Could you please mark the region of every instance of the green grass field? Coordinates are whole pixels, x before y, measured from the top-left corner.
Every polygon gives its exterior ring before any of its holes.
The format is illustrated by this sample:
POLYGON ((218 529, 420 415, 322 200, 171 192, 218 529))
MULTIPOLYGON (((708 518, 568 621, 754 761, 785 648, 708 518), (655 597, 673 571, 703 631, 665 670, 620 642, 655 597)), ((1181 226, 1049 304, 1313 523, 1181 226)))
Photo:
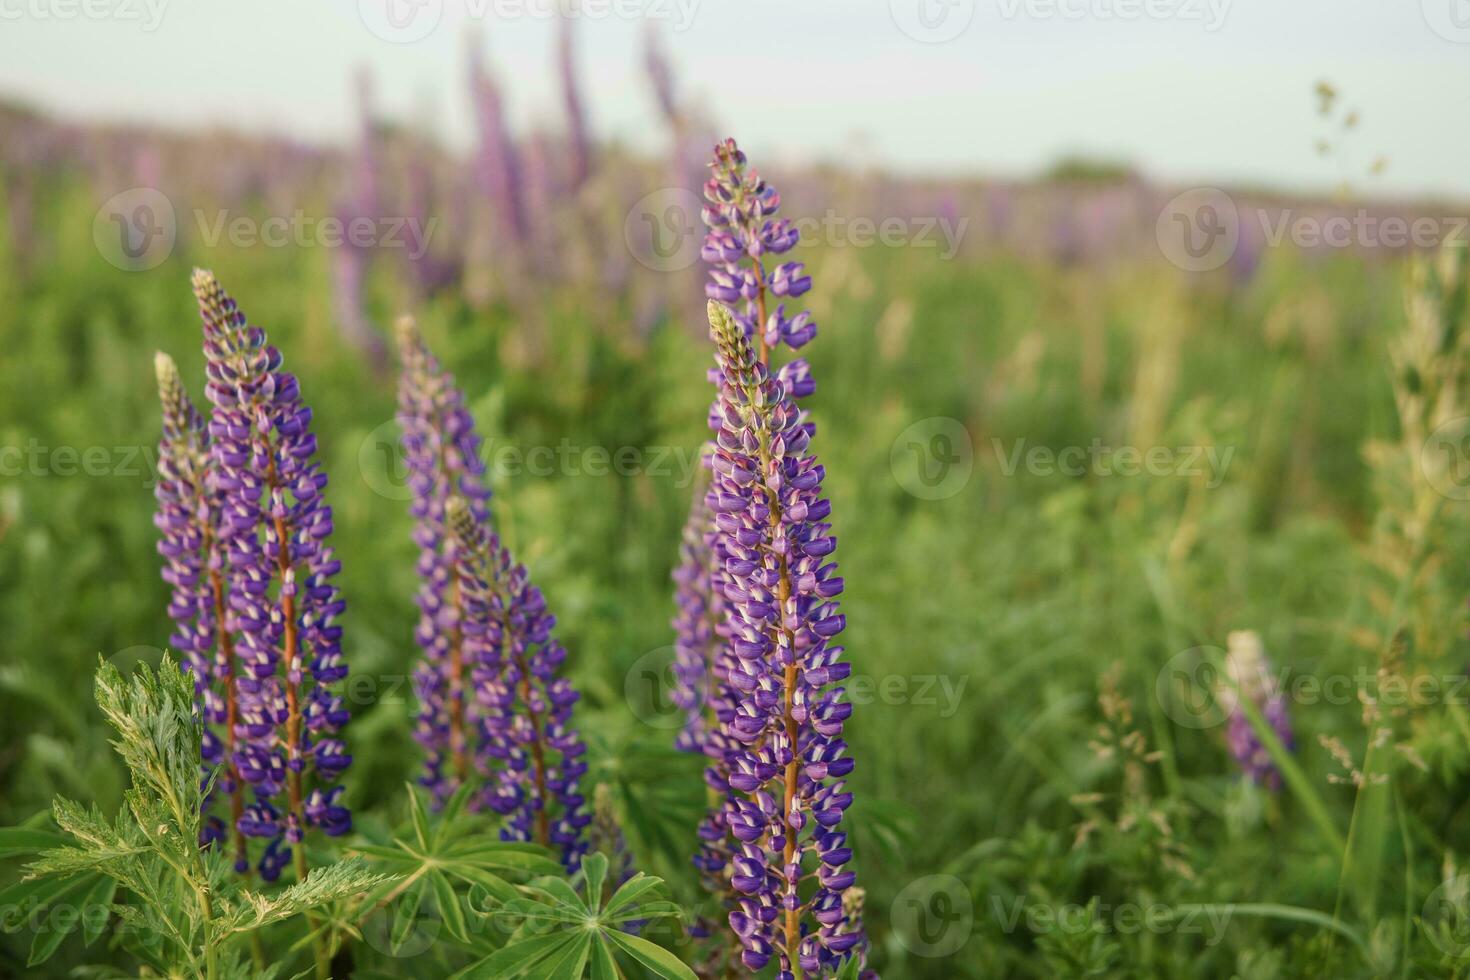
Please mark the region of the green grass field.
MULTIPOLYGON (((1457 868, 1470 844, 1464 813, 1470 731, 1456 683, 1467 661, 1464 596, 1470 595, 1466 502, 1424 492, 1415 452, 1394 450, 1402 430, 1390 348, 1406 331, 1406 262, 1270 250, 1249 286, 1182 274, 1154 254, 1066 268, 974 248, 942 262, 931 249, 804 247, 821 333, 809 352, 819 389, 809 401, 840 544, 853 681, 854 832, 875 964, 885 977, 1438 977, 1468 974, 1458 927, 1470 910, 1457 868), (1288 698, 1295 743, 1281 791, 1250 785, 1233 762, 1219 718, 1191 722, 1189 698, 1171 686, 1237 630, 1256 630, 1278 673, 1340 683, 1288 698), (1365 712, 1358 693, 1391 675, 1442 679, 1429 702, 1365 712), (1362 777, 1359 787, 1319 736, 1339 740, 1362 777)), ((88 236, 93 205, 81 188, 62 186, 40 202, 49 237, 38 255, 0 243, 0 647, 0 824, 26 821, 60 793, 115 809, 126 783, 88 689, 97 660, 157 660, 169 630, 152 523, 151 462, 159 436, 152 353, 171 351, 197 399, 204 381, 188 270, 208 265, 283 351, 312 408, 336 520, 352 686, 350 800, 362 826, 386 826, 405 817, 403 784, 419 772, 412 723, 414 545, 395 461, 393 375, 375 373, 334 331, 323 249, 181 248, 155 270, 126 273, 100 260, 88 236)), ((699 900, 688 860, 703 799, 698 760, 670 753, 672 715, 658 683, 672 642, 670 570, 691 496, 688 467, 705 435, 710 349, 699 322, 667 318, 639 342, 624 304, 585 290, 538 299, 539 352, 525 354, 527 316, 443 296, 417 311, 425 335, 464 385, 489 448, 498 523, 557 611, 597 779, 615 784, 639 868, 666 877, 686 904, 699 900)), ((25 928, 0 936, 0 975, 27 976, 25 928)), ((387 277, 372 287, 371 312, 380 325, 401 311, 402 295, 387 277)), ((440 976, 433 950, 418 959, 376 959, 384 974, 440 976)), ((37 976, 107 957, 72 941, 37 976)))

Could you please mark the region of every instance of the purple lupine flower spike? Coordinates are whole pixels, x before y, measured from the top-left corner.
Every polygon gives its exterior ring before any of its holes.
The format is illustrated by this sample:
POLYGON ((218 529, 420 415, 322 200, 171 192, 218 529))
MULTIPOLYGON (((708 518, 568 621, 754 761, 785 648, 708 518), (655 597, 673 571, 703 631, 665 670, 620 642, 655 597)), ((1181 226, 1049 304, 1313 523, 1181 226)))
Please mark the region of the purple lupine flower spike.
POLYGON ((219 536, 228 563, 229 599, 238 667, 235 768, 256 797, 236 824, 244 835, 269 839, 259 868, 264 879, 273 881, 293 858, 299 879, 307 875, 303 838, 309 827, 337 836, 351 827, 335 781, 352 759, 338 735, 349 714, 332 686, 348 674, 340 649, 343 602, 331 580, 341 567, 327 541, 333 529, 331 510, 322 497, 327 478, 314 459, 316 443, 296 378, 282 369, 282 357, 260 328, 251 325, 209 272, 197 269, 192 280, 202 317, 211 414, 208 425, 213 483, 221 494, 219 536))
POLYGON ((244 788, 233 763, 237 715, 233 647, 226 610, 224 554, 217 534, 221 497, 210 476, 210 441, 204 420, 188 396, 173 359, 159 351, 154 360, 164 426, 158 454, 159 479, 154 492, 159 507, 153 522, 162 534, 157 548, 167 561, 162 577, 172 587, 169 614, 176 627, 168 642, 181 656, 181 665, 192 673, 201 714, 206 722, 201 756, 206 774, 222 767, 205 805, 206 815, 202 844, 222 843, 232 837, 236 871, 248 871, 247 841, 238 826, 244 810, 244 788), (229 798, 232 832, 221 818, 208 812, 219 795, 229 798))
POLYGON ((567 119, 570 186, 574 191, 580 189, 592 173, 592 141, 589 134, 586 109, 580 88, 577 68, 573 16, 563 15, 560 19, 557 36, 557 64, 562 97, 567 119))
POLYGON ((477 723, 477 705, 468 693, 470 664, 465 659, 461 596, 454 568, 454 538, 446 531, 445 514, 448 499, 456 494, 463 498, 477 521, 488 521, 489 490, 484 485, 484 464, 480 457, 480 442, 461 392, 428 349, 412 318, 404 317, 397 324, 397 343, 402 369, 398 390, 398 415, 413 501, 410 510, 416 522, 413 537, 420 550, 417 570, 422 582, 416 600, 421 615, 414 635, 425 656, 413 675, 420 706, 415 737, 426 751, 426 768, 422 781, 441 803, 471 776, 473 765, 471 737, 477 723))
POLYGON ((686 721, 674 744, 682 751, 704 752, 710 730, 719 723, 710 716, 714 709, 714 665, 721 645, 717 631, 723 618, 723 598, 712 585, 715 569, 712 514, 705 501, 706 489, 701 485, 696 492, 682 536, 679 563, 674 570, 676 614, 671 624, 675 631, 674 687, 671 699, 685 713, 686 721))
POLYGON ((455 539, 453 557, 463 605, 463 635, 477 706, 482 752, 492 768, 480 802, 508 819, 500 832, 504 840, 529 841, 557 848, 568 871, 576 870, 587 847, 585 829, 591 820, 578 784, 587 769, 585 744, 570 724, 572 707, 580 696, 558 672, 567 652, 551 635, 556 619, 547 610, 544 597, 490 529, 461 497, 452 497, 447 505, 446 522, 455 539))
MULTIPOLYGON (((788 317, 784 304, 768 317, 766 298, 779 281, 788 296, 791 282, 804 278, 803 292, 810 286, 798 263, 784 263, 768 274, 762 256, 787 252, 799 241, 796 229, 785 220, 772 217, 779 206, 779 194, 752 169, 732 139, 716 145, 710 166, 714 174, 704 188, 709 205, 702 214, 709 227, 701 254, 710 267, 707 291, 713 299, 744 296, 746 313, 736 317, 751 338, 754 322, 769 324, 760 335, 758 360, 768 368, 774 348, 784 340, 793 349, 806 345, 816 334, 816 324, 805 310, 788 317), (731 294, 729 284, 738 280, 740 286, 731 294)), ((674 574, 678 612, 673 624, 676 632, 675 697, 689 719, 676 744, 683 750, 707 752, 718 763, 724 753, 708 745, 708 732, 733 711, 733 699, 719 659, 724 644, 717 635, 724 618, 723 578, 726 565, 712 521, 712 503, 697 495, 684 531, 680 562, 674 574)), ((805 397, 815 389, 805 362, 799 359, 784 366, 778 375, 794 398, 805 397)), ((717 432, 721 423, 718 400, 710 412, 709 427, 717 432)))
POLYGON ((520 160, 510 133, 499 87, 486 68, 477 42, 472 39, 470 50, 470 84, 477 125, 476 175, 482 191, 488 198, 509 243, 524 248, 530 235, 523 199, 520 160))
MULTIPOLYGON (((1288 751, 1295 749, 1286 700, 1270 668, 1259 635, 1253 631, 1233 631, 1228 636, 1227 669, 1239 698, 1250 698, 1288 751)), ((1237 701, 1229 717, 1226 736, 1229 749, 1242 771, 1253 783, 1266 785, 1274 793, 1282 787, 1282 778, 1269 753, 1237 701)))
POLYGON ((839 684, 851 671, 834 639, 846 625, 836 600, 844 585, 829 557, 836 546, 828 518, 831 503, 820 495, 824 471, 808 448, 815 427, 805 421, 788 386, 774 378, 753 349, 743 321, 712 299, 708 312, 720 375, 719 420, 710 501, 725 557, 732 661, 726 679, 739 693, 734 716, 723 728, 739 745, 727 754, 724 820, 731 838, 730 883, 740 898, 728 921, 743 947, 742 961, 756 972, 776 956, 781 976, 829 975, 862 950, 865 935, 843 900, 856 876, 844 868, 852 855, 840 823, 853 798, 843 780, 854 768, 841 732, 852 707, 839 684), (811 879, 816 887, 803 898, 800 886, 811 879))

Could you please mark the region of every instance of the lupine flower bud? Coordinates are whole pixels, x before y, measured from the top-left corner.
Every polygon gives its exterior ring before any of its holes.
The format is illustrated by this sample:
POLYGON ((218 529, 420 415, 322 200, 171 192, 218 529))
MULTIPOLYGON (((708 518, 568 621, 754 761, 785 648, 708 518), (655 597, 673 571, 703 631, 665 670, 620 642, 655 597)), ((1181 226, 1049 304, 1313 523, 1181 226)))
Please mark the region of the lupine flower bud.
MULTIPOLYGON (((1253 631, 1234 631, 1228 635, 1227 670, 1240 698, 1250 699, 1287 749, 1293 750, 1294 742, 1285 698, 1272 674, 1259 635, 1253 631)), ((1265 785, 1273 791, 1279 791, 1282 783, 1281 774, 1237 701, 1228 719, 1227 744, 1238 765, 1253 782, 1265 785)))
POLYGON ((862 925, 843 911, 843 898, 856 876, 842 868, 852 856, 840 824, 851 799, 843 780, 854 768, 841 732, 852 707, 829 682, 848 676, 842 648, 832 644, 846 623, 837 605, 836 565, 827 559, 836 545, 825 518, 831 506, 819 495, 823 471, 808 447, 814 428, 805 421, 787 386, 774 379, 753 348, 740 320, 722 304, 710 301, 709 316, 719 370, 718 429, 711 492, 726 574, 723 586, 732 651, 729 680, 739 694, 725 732, 736 743, 726 754, 723 821, 733 839, 727 873, 738 900, 729 923, 742 944, 744 966, 757 971, 777 956, 783 976, 798 967, 807 974, 830 975, 863 944, 862 925), (800 886, 804 875, 815 876, 816 889, 803 896, 800 886))
POLYGON ((219 540, 226 557, 231 625, 237 669, 234 766, 256 799, 237 826, 245 835, 270 839, 259 866, 263 879, 274 880, 294 855, 299 876, 305 874, 304 852, 298 848, 310 826, 334 836, 350 829, 350 818, 333 783, 352 760, 338 734, 349 714, 332 686, 348 674, 340 649, 342 630, 336 622, 345 606, 331 580, 341 567, 327 542, 333 529, 332 512, 322 497, 327 478, 314 459, 316 443, 296 378, 282 369, 282 357, 260 328, 252 326, 210 273, 196 269, 193 285, 203 321, 208 397, 213 407, 208 426, 212 480, 220 495, 219 540))
POLYGON ((471 736, 478 722, 478 706, 469 689, 469 665, 464 654, 461 598, 452 555, 455 538, 445 529, 445 509, 452 494, 462 497, 475 520, 488 521, 489 512, 479 440, 461 392, 424 343, 414 321, 406 316, 397 323, 397 343, 402 369, 398 389, 398 415, 412 499, 411 512, 416 521, 413 537, 420 550, 417 568, 421 583, 416 599, 420 614, 414 637, 425 655, 413 675, 420 708, 414 737, 427 752, 423 783, 440 803, 472 774, 471 736))
POLYGON ((571 710, 580 695, 557 672, 567 653, 551 635, 555 622, 540 591, 463 497, 452 497, 446 507, 446 524, 454 538, 453 560, 461 598, 463 642, 477 706, 482 755, 488 778, 479 803, 508 818, 500 833, 503 840, 535 842, 558 848, 568 870, 576 870, 587 847, 584 831, 591 819, 577 785, 587 770, 586 747, 570 724, 571 710))

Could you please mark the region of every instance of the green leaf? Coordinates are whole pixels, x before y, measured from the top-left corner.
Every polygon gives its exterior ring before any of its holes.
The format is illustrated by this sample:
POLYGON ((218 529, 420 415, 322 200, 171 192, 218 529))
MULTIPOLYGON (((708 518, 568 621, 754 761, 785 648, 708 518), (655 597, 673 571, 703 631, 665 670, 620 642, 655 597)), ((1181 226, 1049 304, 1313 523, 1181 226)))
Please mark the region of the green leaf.
POLYGON ((431 837, 427 817, 418 793, 413 785, 407 784, 411 817, 416 838, 423 853, 429 853, 431 837))
POLYGON ((623 884, 614 894, 607 904, 604 915, 612 916, 629 907, 636 907, 644 895, 659 888, 663 883, 661 879, 639 873, 623 884))
POLYGON ((445 867, 445 872, 484 889, 499 902, 515 901, 522 897, 515 887, 498 876, 472 865, 452 864, 445 867))
POLYGON ((530 972, 532 976, 546 980, 570 980, 584 976, 592 939, 592 933, 584 931, 563 933, 571 939, 566 950, 549 957, 530 972))
POLYGON ((421 858, 398 848, 376 845, 353 845, 348 848, 349 853, 370 857, 378 860, 418 867, 422 862, 421 858))
POLYGON ((433 844, 436 851, 449 843, 452 837, 452 825, 458 819, 472 794, 472 787, 467 783, 459 788, 446 802, 439 815, 439 822, 433 844))
POLYGON ((419 909, 427 888, 423 882, 419 882, 409 889, 401 896, 397 905, 393 910, 393 918, 390 934, 390 950, 396 955, 411 935, 417 922, 419 909))
POLYGON ((534 875, 557 875, 562 873, 562 866, 549 852, 539 847, 498 842, 466 841, 448 848, 440 856, 447 862, 468 861, 490 868, 500 868, 519 871, 534 875))
POLYGON ((462 942, 468 943, 470 939, 463 910, 459 898, 453 887, 445 876, 437 871, 432 871, 427 876, 435 896, 435 901, 439 914, 450 934, 462 942))
POLYGON ((97 883, 87 894, 83 902, 83 909, 104 908, 110 910, 108 915, 94 915, 89 919, 84 913, 83 926, 83 935, 84 945, 89 946, 99 938, 104 931, 110 918, 110 911, 117 887, 117 881, 108 877, 100 877, 97 883))
POLYGON ((681 961, 672 953, 642 938, 618 931, 606 931, 602 934, 621 947, 623 951, 645 967, 666 980, 700 980, 693 970, 681 961))
POLYGON ((64 844, 64 837, 51 831, 30 829, 21 827, 0 827, 0 858, 33 853, 64 844))
POLYGON ((606 856, 601 853, 594 853, 585 857, 582 863, 582 870, 586 880, 587 904, 590 912, 595 914, 601 906, 603 885, 606 879, 608 864, 606 856))
POLYGON ((543 877, 535 880, 528 886, 547 895, 558 905, 580 913, 585 917, 591 917, 591 912, 586 903, 564 878, 556 877, 543 877))
POLYGON ((535 937, 506 947, 451 976, 450 980, 505 980, 524 975, 530 969, 571 944, 576 938, 575 934, 563 931, 548 935, 535 937))
POLYGON ((596 936, 593 946, 591 961, 591 975, 594 980, 621 980, 619 972, 607 939, 603 933, 599 932, 596 936))

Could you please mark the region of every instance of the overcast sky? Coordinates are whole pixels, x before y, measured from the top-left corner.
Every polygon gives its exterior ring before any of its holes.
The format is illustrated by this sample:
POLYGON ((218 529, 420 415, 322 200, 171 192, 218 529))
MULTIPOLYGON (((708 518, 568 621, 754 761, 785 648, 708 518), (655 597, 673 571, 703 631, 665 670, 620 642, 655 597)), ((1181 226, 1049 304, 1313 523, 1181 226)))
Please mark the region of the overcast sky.
MULTIPOLYGON (((769 162, 852 159, 914 173, 1024 175, 1066 154, 1083 154, 1129 162, 1168 182, 1249 181, 1290 188, 1325 189, 1348 177, 1364 193, 1470 195, 1470 0, 584 0, 578 35, 593 123, 598 135, 655 150, 665 138, 642 66, 643 37, 652 24, 671 56, 681 88, 721 128, 769 162), (1328 78, 1362 118, 1339 159, 1322 159, 1313 146, 1326 131, 1315 112, 1314 84, 1328 78), (1381 178, 1361 177, 1379 156, 1389 159, 1381 178)), ((470 131, 463 53, 471 24, 505 87, 517 125, 560 119, 552 56, 550 0, 0 0, 0 94, 77 117, 156 121, 184 127, 210 122, 319 140, 345 141, 353 130, 352 76, 357 66, 371 67, 385 115, 424 122, 451 142, 464 143, 470 131)))

